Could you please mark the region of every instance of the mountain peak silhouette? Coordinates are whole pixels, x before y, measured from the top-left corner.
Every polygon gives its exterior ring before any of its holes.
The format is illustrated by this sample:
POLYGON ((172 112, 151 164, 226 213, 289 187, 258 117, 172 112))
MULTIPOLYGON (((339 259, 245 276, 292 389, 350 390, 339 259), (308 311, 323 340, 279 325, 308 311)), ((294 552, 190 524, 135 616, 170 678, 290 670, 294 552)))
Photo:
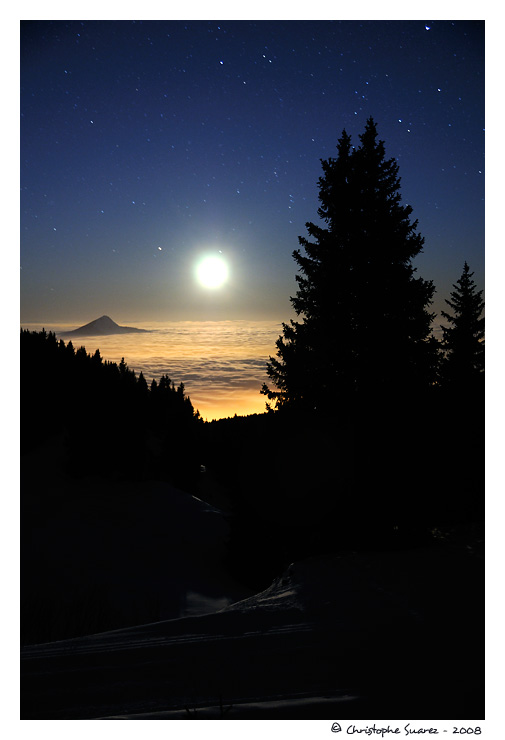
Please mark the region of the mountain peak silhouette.
POLYGON ((90 322, 74 330, 62 333, 61 336, 102 336, 115 334, 136 333, 145 333, 149 330, 135 328, 135 327, 120 326, 107 315, 102 315, 101 317, 90 322))

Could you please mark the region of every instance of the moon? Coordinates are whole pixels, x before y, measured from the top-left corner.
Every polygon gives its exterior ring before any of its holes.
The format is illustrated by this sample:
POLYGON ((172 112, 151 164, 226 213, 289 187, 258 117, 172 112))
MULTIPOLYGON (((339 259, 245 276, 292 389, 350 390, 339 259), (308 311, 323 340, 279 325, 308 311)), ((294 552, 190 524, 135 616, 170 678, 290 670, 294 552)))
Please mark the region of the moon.
POLYGON ((218 256, 209 256, 204 258, 197 264, 196 271, 196 275, 199 282, 203 287, 210 289, 217 289, 224 285, 228 278, 229 272, 228 267, 224 259, 218 256))

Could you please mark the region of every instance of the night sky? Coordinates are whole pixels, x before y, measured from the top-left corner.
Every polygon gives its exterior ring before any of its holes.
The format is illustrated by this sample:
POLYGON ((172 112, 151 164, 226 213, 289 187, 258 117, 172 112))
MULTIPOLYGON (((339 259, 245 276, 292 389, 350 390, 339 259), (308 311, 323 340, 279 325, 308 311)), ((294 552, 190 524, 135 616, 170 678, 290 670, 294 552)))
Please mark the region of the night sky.
POLYGON ((467 260, 479 287, 484 288, 484 21, 267 21, 22 21, 21 27, 21 322, 86 322, 106 313, 118 322, 258 318, 287 320, 292 314, 289 296, 296 292, 294 252, 308 220, 317 222, 319 161, 335 155, 337 141, 344 127, 357 146, 368 116, 374 116, 388 155, 399 162, 403 203, 410 203, 425 241, 424 254, 413 262, 422 277, 433 280, 437 289, 434 308, 438 313, 467 260), (223 289, 207 290, 195 280, 195 266, 202 255, 222 253, 231 273, 223 289))

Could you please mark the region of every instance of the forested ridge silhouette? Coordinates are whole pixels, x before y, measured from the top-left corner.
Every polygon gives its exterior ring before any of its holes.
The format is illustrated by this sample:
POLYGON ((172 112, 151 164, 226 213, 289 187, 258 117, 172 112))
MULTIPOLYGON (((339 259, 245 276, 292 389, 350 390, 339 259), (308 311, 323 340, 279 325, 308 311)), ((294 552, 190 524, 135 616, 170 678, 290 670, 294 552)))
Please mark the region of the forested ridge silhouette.
POLYGON ((166 479, 184 488, 194 487, 199 472, 198 451, 202 420, 185 391, 183 382, 177 388, 166 374, 148 385, 142 373, 138 375, 122 360, 119 364, 102 359, 98 349, 91 355, 82 347, 75 349, 71 340, 66 343, 51 332, 21 330, 21 453, 28 451, 53 435, 62 435, 64 455, 58 462, 70 475, 98 474, 126 478, 157 478, 166 479))

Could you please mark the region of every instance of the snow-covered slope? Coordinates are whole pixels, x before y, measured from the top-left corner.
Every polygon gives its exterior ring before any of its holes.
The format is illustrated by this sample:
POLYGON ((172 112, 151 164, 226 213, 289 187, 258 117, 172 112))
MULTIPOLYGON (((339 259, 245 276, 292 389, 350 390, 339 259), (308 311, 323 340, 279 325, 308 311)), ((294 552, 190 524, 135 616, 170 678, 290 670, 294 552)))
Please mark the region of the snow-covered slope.
POLYGON ((24 719, 120 718, 124 719, 235 718, 338 717, 400 716, 434 717, 477 716, 483 708, 481 658, 483 636, 481 608, 482 560, 463 548, 435 545, 407 551, 334 555, 295 563, 264 592, 231 605, 217 613, 155 623, 61 642, 24 648, 22 658, 22 710, 24 719))

